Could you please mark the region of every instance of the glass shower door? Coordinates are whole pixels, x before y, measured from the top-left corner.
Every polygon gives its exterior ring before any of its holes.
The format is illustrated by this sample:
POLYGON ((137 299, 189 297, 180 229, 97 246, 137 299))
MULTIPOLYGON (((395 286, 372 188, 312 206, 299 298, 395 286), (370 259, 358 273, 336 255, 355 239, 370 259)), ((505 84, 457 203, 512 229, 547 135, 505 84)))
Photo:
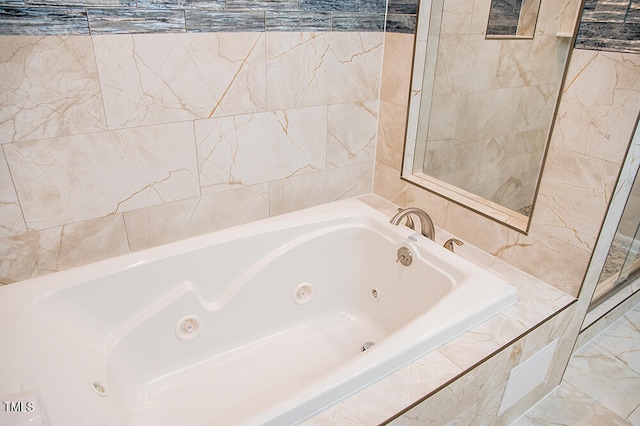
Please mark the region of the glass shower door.
POLYGON ((637 174, 611 246, 598 282, 592 302, 592 307, 629 283, 635 278, 640 270, 640 181, 637 174))

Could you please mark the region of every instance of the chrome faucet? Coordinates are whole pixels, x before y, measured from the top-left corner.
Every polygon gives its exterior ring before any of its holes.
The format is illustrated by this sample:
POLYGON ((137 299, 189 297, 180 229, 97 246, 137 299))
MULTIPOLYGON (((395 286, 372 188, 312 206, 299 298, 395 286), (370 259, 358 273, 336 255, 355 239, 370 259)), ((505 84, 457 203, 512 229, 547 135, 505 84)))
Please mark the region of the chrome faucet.
POLYGON ((419 218, 421 223, 421 234, 430 239, 435 241, 435 230, 433 222, 427 213, 421 209, 413 207, 399 211, 389 222, 394 225, 398 225, 404 217, 408 217, 409 215, 413 214, 419 218))

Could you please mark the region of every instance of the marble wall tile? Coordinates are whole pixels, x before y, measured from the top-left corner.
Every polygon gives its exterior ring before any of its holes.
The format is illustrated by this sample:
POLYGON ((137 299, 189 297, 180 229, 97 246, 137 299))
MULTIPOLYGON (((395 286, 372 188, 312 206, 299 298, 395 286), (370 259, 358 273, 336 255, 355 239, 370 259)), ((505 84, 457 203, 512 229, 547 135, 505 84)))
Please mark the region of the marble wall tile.
POLYGON ((448 201, 434 194, 412 185, 400 179, 400 172, 396 169, 377 161, 374 172, 374 193, 391 202, 403 208, 416 206, 422 208, 430 215, 436 226, 443 227, 448 216, 450 207, 448 201))
POLYGON ((90 37, 62 37, 54 36, 48 37, 9 36, 0 38, 0 73, 3 77, 0 83, 0 143, 5 143, 101 131, 106 129, 106 123, 97 71, 90 37))
POLYGON ((607 332, 592 343, 601 351, 608 354, 615 359, 622 362, 629 368, 635 372, 640 374, 640 341, 634 339, 634 335, 640 327, 640 309, 638 310, 632 310, 617 320, 611 327, 607 329, 607 332))
POLYGON ((121 213, 83 222, 75 223, 40 231, 33 231, 6 238, 0 239, 0 264, 0 284, 7 284, 93 262, 111 257, 129 253, 123 219, 121 213))
POLYGON ((536 211, 532 219, 532 225, 537 230, 554 236, 559 239, 589 252, 593 251, 604 212, 613 193, 620 165, 588 156, 560 151, 553 146, 547 155, 544 172, 536 205, 536 211))
POLYGON ((507 384, 501 384, 501 385, 485 394, 483 398, 473 403, 468 406, 462 407, 462 411, 446 423, 446 426, 488 425, 501 426, 509 424, 508 422, 497 420, 497 413, 501 403, 503 394, 507 384))
POLYGON ((378 101, 373 101, 332 105, 328 105, 327 144, 327 168, 338 167, 353 164, 366 163, 373 164, 377 131, 378 101))
MULTIPOLYGON (((637 114, 638 97, 636 58, 627 55, 576 50, 573 55, 566 90, 563 96, 551 141, 552 150, 557 159, 548 161, 555 164, 556 173, 550 174, 540 188, 538 208, 544 211, 535 210, 528 236, 522 236, 452 203, 448 207, 445 228, 503 259, 573 295, 577 296, 596 236, 616 179, 619 165, 629 140, 629 129, 633 128, 637 114), (560 162, 565 156, 572 161, 573 166, 560 162), (578 201, 575 189, 583 191, 583 198, 578 201), (571 101, 575 97, 584 97, 585 101, 579 102, 571 101), (603 108, 598 98, 605 99, 603 108), (609 120, 617 115, 620 120, 609 120), (546 202, 549 207, 540 207, 546 202)), ((401 163, 392 160, 401 148, 387 148, 391 144, 385 144, 383 131, 379 131, 377 154, 375 192, 401 205, 406 198, 407 189, 391 171, 381 172, 385 177, 378 179, 378 169, 392 168, 398 171, 401 163)), ((393 126, 385 121, 385 104, 381 103, 380 125, 393 126)), ((424 192, 416 201, 432 199, 432 194, 424 192)), ((550 6, 543 4, 544 13, 549 13, 550 6)))
POLYGON ((503 245, 495 251, 503 259, 507 259, 512 265, 545 281, 568 294, 574 296, 578 296, 581 286, 585 271, 588 265, 590 252, 573 245, 550 235, 541 235, 535 234, 527 237, 521 236, 516 237, 516 242, 503 245))
POLYGON ((640 402, 640 374, 636 374, 630 370, 620 361, 603 352, 591 342, 572 356, 572 361, 568 367, 563 380, 573 386, 579 389, 593 399, 624 419, 632 413, 640 402))
POLYGON ((402 150, 404 143, 404 125, 408 107, 384 101, 380 101, 379 108, 379 116, 377 138, 376 161, 400 171, 402 161, 402 150))
POLYGON ((135 251, 199 235, 269 217, 269 199, 268 188, 266 184, 245 187, 161 205, 125 212, 124 217, 130 249, 135 251))
POLYGON ((23 217, 21 208, 5 158, 1 149, 0 152, 0 239, 20 234, 26 232, 26 225, 23 217))
MULTIPOLYGON (((397 425, 494 425, 498 426, 511 424, 518 416, 554 388, 560 380, 558 373, 550 372, 542 383, 504 412, 497 414, 511 369, 522 362, 557 338, 562 332, 573 311, 569 307, 531 331, 520 339, 505 347, 490 358, 468 370, 464 370, 464 375, 458 376, 450 383, 393 420, 390 424, 397 425)), ((447 350, 447 357, 451 354, 461 358, 464 351, 447 350)), ((555 357, 568 355, 557 349, 555 357)), ((518 322, 513 316, 511 321, 518 322)), ((523 323, 523 327, 532 327, 523 323)), ((526 301, 529 296, 522 296, 526 301)))
MULTIPOLYGON (((468 34, 471 29, 471 24, 476 7, 475 2, 472 2, 460 0, 448 0, 444 6, 442 13, 442 21, 440 31, 444 34, 456 34, 463 33, 468 34)), ((492 10, 490 6, 488 10, 492 10)), ((485 28, 483 28, 484 33, 485 28)))
POLYGON ((510 87, 552 85, 557 88, 564 76, 564 67, 569 50, 569 39, 559 39, 555 35, 549 36, 540 35, 530 40, 501 40, 499 62, 497 70, 495 83, 497 87, 510 87))
POLYGON ((382 53, 383 35, 376 33, 267 33, 267 79, 269 86, 267 105, 270 110, 296 108, 319 105, 373 100, 378 99, 382 53))
POLYGON ((483 323, 463 335, 451 341, 455 343, 455 349, 451 346, 441 348, 440 352, 459 367, 464 370, 471 368, 477 361, 490 355, 502 347, 509 342, 502 342, 495 339, 495 332, 498 330, 506 330, 506 334, 511 335, 526 332, 527 327, 503 315, 499 315, 492 318, 492 321, 483 323))
POLYGON ((410 382, 405 403, 405 407, 411 404, 432 392, 444 383, 446 383, 460 374, 463 370, 442 353, 436 350, 405 367, 401 372, 410 376, 410 382))
POLYGON ((28 228, 38 230, 113 214, 120 212, 187 198, 200 195, 193 131, 191 123, 173 124, 10 144, 5 144, 5 151, 28 228))
POLYGON ((178 36, 161 34, 111 35, 93 37, 107 119, 110 129, 148 125, 255 112, 264 110, 266 105, 266 93, 264 47, 264 35, 247 33, 236 34, 219 33, 215 34, 189 34, 178 36))
POLYGON ((541 128, 547 128, 553 112, 549 86, 528 86, 522 87, 467 91, 459 94, 456 126, 454 132, 454 137, 464 142, 490 138, 496 135, 506 135, 541 128))
POLYGON ((537 425, 545 425, 549 423, 549 419, 553 418, 555 423, 570 425, 586 424, 601 425, 630 425, 611 411, 599 404, 594 403, 592 399, 578 388, 564 382, 559 388, 528 412, 524 418, 518 421, 514 426, 537 425))
POLYGON ((405 374, 393 374, 379 380, 375 386, 365 388, 346 399, 303 422, 304 426, 348 425, 359 426, 365 426, 375 424, 384 424, 388 414, 402 409, 405 405, 405 391, 411 378, 405 374))
POLYGON ((241 185, 252 185, 285 178, 296 174, 324 170, 326 164, 327 107, 317 107, 224 117, 195 121, 195 128, 202 193, 212 193, 237 187, 241 185))
POLYGON ((413 54, 413 35, 390 33, 385 35, 385 45, 383 62, 384 70, 382 74, 382 81, 380 91, 380 99, 383 101, 398 104, 406 107, 408 100, 407 94, 409 93, 411 78, 411 65, 413 54))
POLYGON ((434 92, 440 94, 445 93, 467 91, 470 86, 477 90, 494 88, 500 57, 500 45, 496 43, 487 44, 484 35, 466 34, 441 34, 440 39, 440 47, 438 51, 438 61, 436 65, 436 79, 434 85, 434 92))
POLYGON ((582 328, 575 347, 577 351, 584 346, 604 330, 640 303, 640 292, 635 291, 640 284, 640 282, 635 285, 627 286, 628 290, 621 290, 617 292, 595 308, 589 310, 582 324, 582 328))
POLYGON ((362 163, 311 173, 296 175, 280 180, 269 183, 271 215, 277 215, 314 206, 321 204, 370 193, 372 189, 372 170, 370 164, 362 163))
POLYGON ((386 424, 389 413, 398 412, 427 394, 435 390, 440 385, 458 376, 462 371, 453 363, 437 351, 434 351, 412 363, 393 374, 382 379, 371 386, 347 398, 303 423, 306 426, 337 424, 351 424, 363 426, 374 424, 386 424))
MULTIPOLYGON (((405 413, 389 424, 396 426, 413 425, 417 424, 426 425, 443 425, 455 418, 461 413, 462 407, 468 407, 482 402, 488 396, 507 381, 509 371, 518 364, 520 345, 516 343, 485 362, 482 366, 468 373, 420 404, 405 413)), ((497 412, 497 407, 493 407, 497 412)))
POLYGON ((559 148, 588 155, 620 164, 623 160, 629 140, 628 129, 634 126, 637 118, 640 99, 640 56, 617 53, 575 50, 572 56, 558 114, 556 129, 557 134, 552 143, 559 148))

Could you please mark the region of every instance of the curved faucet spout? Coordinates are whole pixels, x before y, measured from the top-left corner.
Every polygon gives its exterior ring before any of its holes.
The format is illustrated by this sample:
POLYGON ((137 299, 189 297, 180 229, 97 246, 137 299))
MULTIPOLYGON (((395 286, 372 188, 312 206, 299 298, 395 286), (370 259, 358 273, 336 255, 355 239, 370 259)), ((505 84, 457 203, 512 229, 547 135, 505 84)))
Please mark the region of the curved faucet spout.
POLYGON ((435 241, 435 228, 433 222, 428 214, 424 210, 412 207, 402 210, 392 217, 390 223, 394 225, 398 225, 404 217, 414 214, 416 216, 420 219, 421 227, 421 234, 430 239, 435 241))

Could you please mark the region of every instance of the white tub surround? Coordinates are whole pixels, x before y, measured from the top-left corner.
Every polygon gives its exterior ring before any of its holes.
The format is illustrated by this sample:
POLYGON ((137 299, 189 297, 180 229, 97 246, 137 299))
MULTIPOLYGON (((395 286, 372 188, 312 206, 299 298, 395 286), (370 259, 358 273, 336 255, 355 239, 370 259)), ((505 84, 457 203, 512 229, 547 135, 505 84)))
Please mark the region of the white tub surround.
POLYGON ((511 285, 405 227, 389 225, 389 217, 353 198, 162 246, 0 288, 1 340, 5 343, 0 362, 0 396, 29 391, 41 411, 47 414, 49 425, 102 424, 119 425, 292 424, 302 420, 399 369, 479 324, 517 301, 517 292, 511 285), (399 247, 410 250, 413 261, 408 267, 396 262, 399 247), (361 347, 369 341, 376 344, 363 352, 361 347))

